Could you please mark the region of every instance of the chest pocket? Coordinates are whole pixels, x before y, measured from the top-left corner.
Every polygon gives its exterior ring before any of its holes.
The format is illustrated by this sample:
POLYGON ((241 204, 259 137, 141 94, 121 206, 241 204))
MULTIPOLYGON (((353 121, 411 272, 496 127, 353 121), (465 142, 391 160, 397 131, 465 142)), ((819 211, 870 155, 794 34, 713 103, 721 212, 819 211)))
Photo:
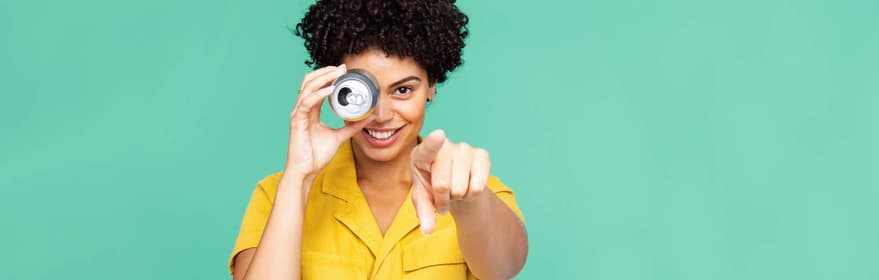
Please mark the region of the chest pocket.
POLYGON ((368 279, 368 264, 363 260, 355 257, 318 252, 302 252, 302 259, 301 272, 303 280, 318 279, 368 279))
POLYGON ((404 275, 403 279, 409 280, 430 279, 467 279, 467 266, 458 246, 456 231, 452 228, 435 232, 427 237, 412 242, 403 247, 402 256, 404 275))

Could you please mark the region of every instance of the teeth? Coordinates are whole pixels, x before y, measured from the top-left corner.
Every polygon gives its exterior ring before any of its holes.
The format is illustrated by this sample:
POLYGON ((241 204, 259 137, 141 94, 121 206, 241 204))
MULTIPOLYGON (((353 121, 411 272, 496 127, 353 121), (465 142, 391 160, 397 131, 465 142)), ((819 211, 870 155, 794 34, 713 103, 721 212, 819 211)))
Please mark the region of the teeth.
POLYGON ((375 131, 367 129, 368 134, 377 139, 383 140, 388 138, 392 135, 393 135, 395 131, 389 131, 383 132, 375 131))

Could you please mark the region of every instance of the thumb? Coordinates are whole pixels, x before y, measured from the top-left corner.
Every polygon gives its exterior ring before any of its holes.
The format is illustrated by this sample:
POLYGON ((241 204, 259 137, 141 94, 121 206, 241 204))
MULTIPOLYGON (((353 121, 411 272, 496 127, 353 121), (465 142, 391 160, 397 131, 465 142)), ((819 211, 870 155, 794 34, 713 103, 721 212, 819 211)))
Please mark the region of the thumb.
POLYGON ((416 147, 413 151, 411 159, 415 167, 421 170, 429 171, 432 163, 436 158, 446 139, 445 135, 443 130, 437 129, 432 132, 425 138, 423 142, 416 147))
POLYGON ((342 141, 343 140, 350 138, 360 131, 376 117, 374 115, 370 115, 370 116, 362 120, 353 123, 347 124, 343 127, 338 129, 337 130, 342 141))

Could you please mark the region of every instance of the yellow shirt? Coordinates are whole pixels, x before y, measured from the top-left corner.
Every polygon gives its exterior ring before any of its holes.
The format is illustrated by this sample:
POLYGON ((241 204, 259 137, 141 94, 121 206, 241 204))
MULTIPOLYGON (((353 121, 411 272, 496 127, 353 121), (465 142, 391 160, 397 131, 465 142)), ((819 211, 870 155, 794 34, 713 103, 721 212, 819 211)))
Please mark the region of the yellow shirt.
MULTIPOLYGON (((424 236, 418 228, 419 223, 411 199, 411 190, 383 237, 373 215, 357 183, 352 147, 349 139, 342 145, 333 159, 315 179, 308 197, 303 227, 301 270, 302 279, 476 279, 469 271, 458 246, 455 223, 451 215, 438 215, 435 230, 430 236, 424 236)), ((269 215, 281 174, 277 173, 268 176, 257 184, 245 213, 237 240, 230 258, 229 267, 231 273, 235 256, 245 249, 257 247, 269 215)), ((523 216, 516 203, 513 191, 492 175, 487 186, 524 222, 523 216)))

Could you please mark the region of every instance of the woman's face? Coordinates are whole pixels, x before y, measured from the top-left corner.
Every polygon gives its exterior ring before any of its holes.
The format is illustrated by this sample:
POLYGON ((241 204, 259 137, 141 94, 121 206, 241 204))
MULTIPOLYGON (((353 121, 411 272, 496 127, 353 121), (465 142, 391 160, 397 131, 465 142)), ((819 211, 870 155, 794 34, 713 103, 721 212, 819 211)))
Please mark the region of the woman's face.
POLYGON ((410 58, 402 58, 395 56, 387 56, 384 52, 374 49, 368 49, 358 54, 345 56, 342 61, 348 69, 363 69, 371 73, 379 84, 380 92, 376 106, 372 113, 375 117, 373 121, 367 125, 363 131, 353 136, 352 141, 355 151, 369 159, 381 162, 386 162, 408 154, 416 144, 418 134, 423 125, 425 114, 426 99, 433 98, 435 87, 428 84, 426 71, 410 58))

